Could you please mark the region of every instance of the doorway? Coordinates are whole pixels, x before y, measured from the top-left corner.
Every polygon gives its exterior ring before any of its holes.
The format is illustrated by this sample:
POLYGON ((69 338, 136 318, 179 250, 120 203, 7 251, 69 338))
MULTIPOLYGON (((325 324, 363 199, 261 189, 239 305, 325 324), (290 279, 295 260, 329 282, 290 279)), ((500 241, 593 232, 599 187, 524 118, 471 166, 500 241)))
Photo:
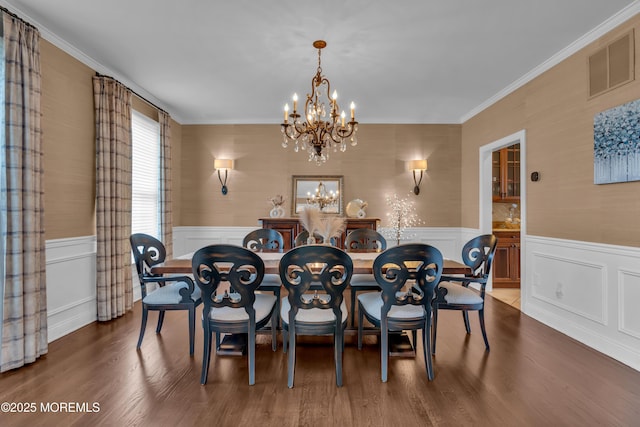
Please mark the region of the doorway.
MULTIPOLYGON (((519 178, 520 184, 519 216, 520 220, 520 241, 519 250, 521 255, 519 268, 520 276, 519 303, 521 311, 525 312, 528 293, 527 289, 525 255, 526 237, 526 130, 522 130, 480 147, 479 158, 480 162, 479 173, 480 192, 479 197, 479 218, 480 230, 482 234, 494 233, 494 219, 493 215, 494 195, 493 167, 494 163, 494 152, 519 143, 520 149, 519 153, 520 161, 520 174, 519 178)), ((513 300, 518 298, 513 296, 518 291, 510 290, 504 292, 506 302, 512 305, 516 305, 513 300)), ((487 286, 487 292, 493 295, 494 289, 493 276, 487 286)), ((502 292, 496 286, 495 298, 502 292)))

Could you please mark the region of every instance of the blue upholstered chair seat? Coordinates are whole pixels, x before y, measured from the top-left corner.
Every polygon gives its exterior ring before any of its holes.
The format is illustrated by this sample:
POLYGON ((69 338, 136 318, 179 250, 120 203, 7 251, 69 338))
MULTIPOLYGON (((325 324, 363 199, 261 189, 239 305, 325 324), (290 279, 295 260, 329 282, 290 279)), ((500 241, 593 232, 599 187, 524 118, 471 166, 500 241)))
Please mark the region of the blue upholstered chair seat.
MULTIPOLYGON (((364 310, 371 316, 378 320, 381 320, 381 309, 383 305, 383 301, 380 292, 372 292, 358 295, 358 300, 364 310)), ((420 305, 406 305, 402 306, 394 305, 390 309, 388 315, 388 319, 418 319, 424 317, 424 308, 420 305)))
POLYGON ((374 274, 353 274, 350 283, 350 287, 370 287, 374 288, 379 289, 379 287, 373 275, 374 274))
MULTIPOLYGON (((209 316, 211 320, 222 320, 226 322, 232 322, 236 321, 240 322, 250 320, 244 308, 221 307, 212 309, 209 316)), ((256 293, 255 296, 254 308, 256 313, 256 321, 257 323, 270 316, 272 308, 273 308, 277 300, 276 296, 272 294, 264 294, 256 293)), ((231 298, 233 299, 234 294, 231 294, 231 298)))
MULTIPOLYGON (((180 289, 188 288, 188 284, 184 282, 176 282, 159 287, 145 296, 143 299, 143 304, 156 305, 179 304, 182 299, 182 295, 179 293, 180 289)), ((195 288, 191 298, 196 302, 201 296, 201 292, 199 288, 195 288)))
MULTIPOLYGON (((296 322, 303 323, 313 323, 334 322, 336 318, 332 309, 311 308, 313 309, 304 309, 299 310, 296 316, 296 322)), ((283 297, 281 303, 281 316, 283 323, 288 324, 289 320, 289 316, 290 304, 287 297, 283 297)), ((342 314, 342 320, 344 323, 347 319, 348 313, 345 301, 343 300, 340 307, 342 314)))
POLYGON ((444 298, 448 304, 461 304, 466 305, 483 304, 483 298, 474 290, 455 283, 447 282, 440 282, 438 286, 447 290, 447 293, 444 298))
POLYGON ((278 289, 282 286, 279 274, 265 274, 263 278, 261 285, 260 283, 259 289, 269 289, 278 288, 278 289))

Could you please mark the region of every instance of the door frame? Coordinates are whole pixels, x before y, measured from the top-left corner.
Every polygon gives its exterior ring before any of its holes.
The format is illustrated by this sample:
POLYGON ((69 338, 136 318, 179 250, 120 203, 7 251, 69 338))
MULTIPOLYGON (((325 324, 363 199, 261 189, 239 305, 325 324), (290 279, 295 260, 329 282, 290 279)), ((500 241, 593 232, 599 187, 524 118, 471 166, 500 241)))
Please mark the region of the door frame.
MULTIPOLYGON (((521 249, 520 266, 521 282, 520 286, 521 294, 521 311, 525 313, 527 291, 526 282, 526 266, 523 260, 526 253, 526 228, 527 221, 526 184, 527 180, 526 153, 526 132, 524 129, 504 137, 482 146, 479 149, 479 220, 480 230, 482 234, 492 234, 492 153, 497 150, 515 144, 520 144, 520 189, 521 249)), ((492 290, 492 281, 491 277, 487 286, 487 290, 492 290)))

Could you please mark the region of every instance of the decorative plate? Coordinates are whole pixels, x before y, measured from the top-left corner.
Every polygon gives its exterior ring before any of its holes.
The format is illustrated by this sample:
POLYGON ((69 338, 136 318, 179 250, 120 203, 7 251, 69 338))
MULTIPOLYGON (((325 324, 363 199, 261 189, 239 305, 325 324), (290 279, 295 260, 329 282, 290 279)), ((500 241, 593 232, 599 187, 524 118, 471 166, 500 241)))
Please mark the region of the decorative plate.
POLYGON ((352 218, 356 218, 360 217, 358 213, 361 209, 361 205, 362 206, 364 202, 360 199, 355 199, 351 201, 346 205, 346 213, 347 217, 352 218))

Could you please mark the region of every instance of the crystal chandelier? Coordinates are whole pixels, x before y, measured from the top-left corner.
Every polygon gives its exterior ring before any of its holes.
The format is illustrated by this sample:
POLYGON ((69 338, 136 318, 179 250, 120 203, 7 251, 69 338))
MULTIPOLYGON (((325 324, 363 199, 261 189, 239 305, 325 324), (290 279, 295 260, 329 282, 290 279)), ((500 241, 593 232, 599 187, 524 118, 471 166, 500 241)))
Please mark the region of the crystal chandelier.
POLYGON ((312 45, 318 49, 318 66, 316 74, 312 80, 312 91, 307 96, 304 108, 305 120, 301 122, 297 109, 298 98, 297 94, 293 94, 293 112, 289 115, 289 104, 284 105, 284 123, 280 126, 283 134, 283 147, 287 148, 290 141, 295 142, 294 151, 307 150, 309 154, 309 161, 315 161, 318 166, 327 161, 329 157, 328 151, 332 148, 335 153, 339 148, 341 152, 346 151, 347 140, 353 146, 357 145, 356 133, 358 129, 358 123, 355 119, 355 105, 352 101, 350 108, 350 122, 345 122, 346 116, 344 110, 340 113, 337 101, 337 91, 333 92, 329 99, 330 81, 322 75, 321 62, 321 49, 327 46, 324 40, 317 40, 312 45), (329 110, 326 106, 324 100, 328 100, 329 110))
POLYGON ((320 211, 323 211, 325 207, 330 207, 338 204, 339 197, 339 191, 332 191, 328 192, 325 185, 321 181, 313 194, 307 191, 307 204, 311 206, 317 206, 320 211))

